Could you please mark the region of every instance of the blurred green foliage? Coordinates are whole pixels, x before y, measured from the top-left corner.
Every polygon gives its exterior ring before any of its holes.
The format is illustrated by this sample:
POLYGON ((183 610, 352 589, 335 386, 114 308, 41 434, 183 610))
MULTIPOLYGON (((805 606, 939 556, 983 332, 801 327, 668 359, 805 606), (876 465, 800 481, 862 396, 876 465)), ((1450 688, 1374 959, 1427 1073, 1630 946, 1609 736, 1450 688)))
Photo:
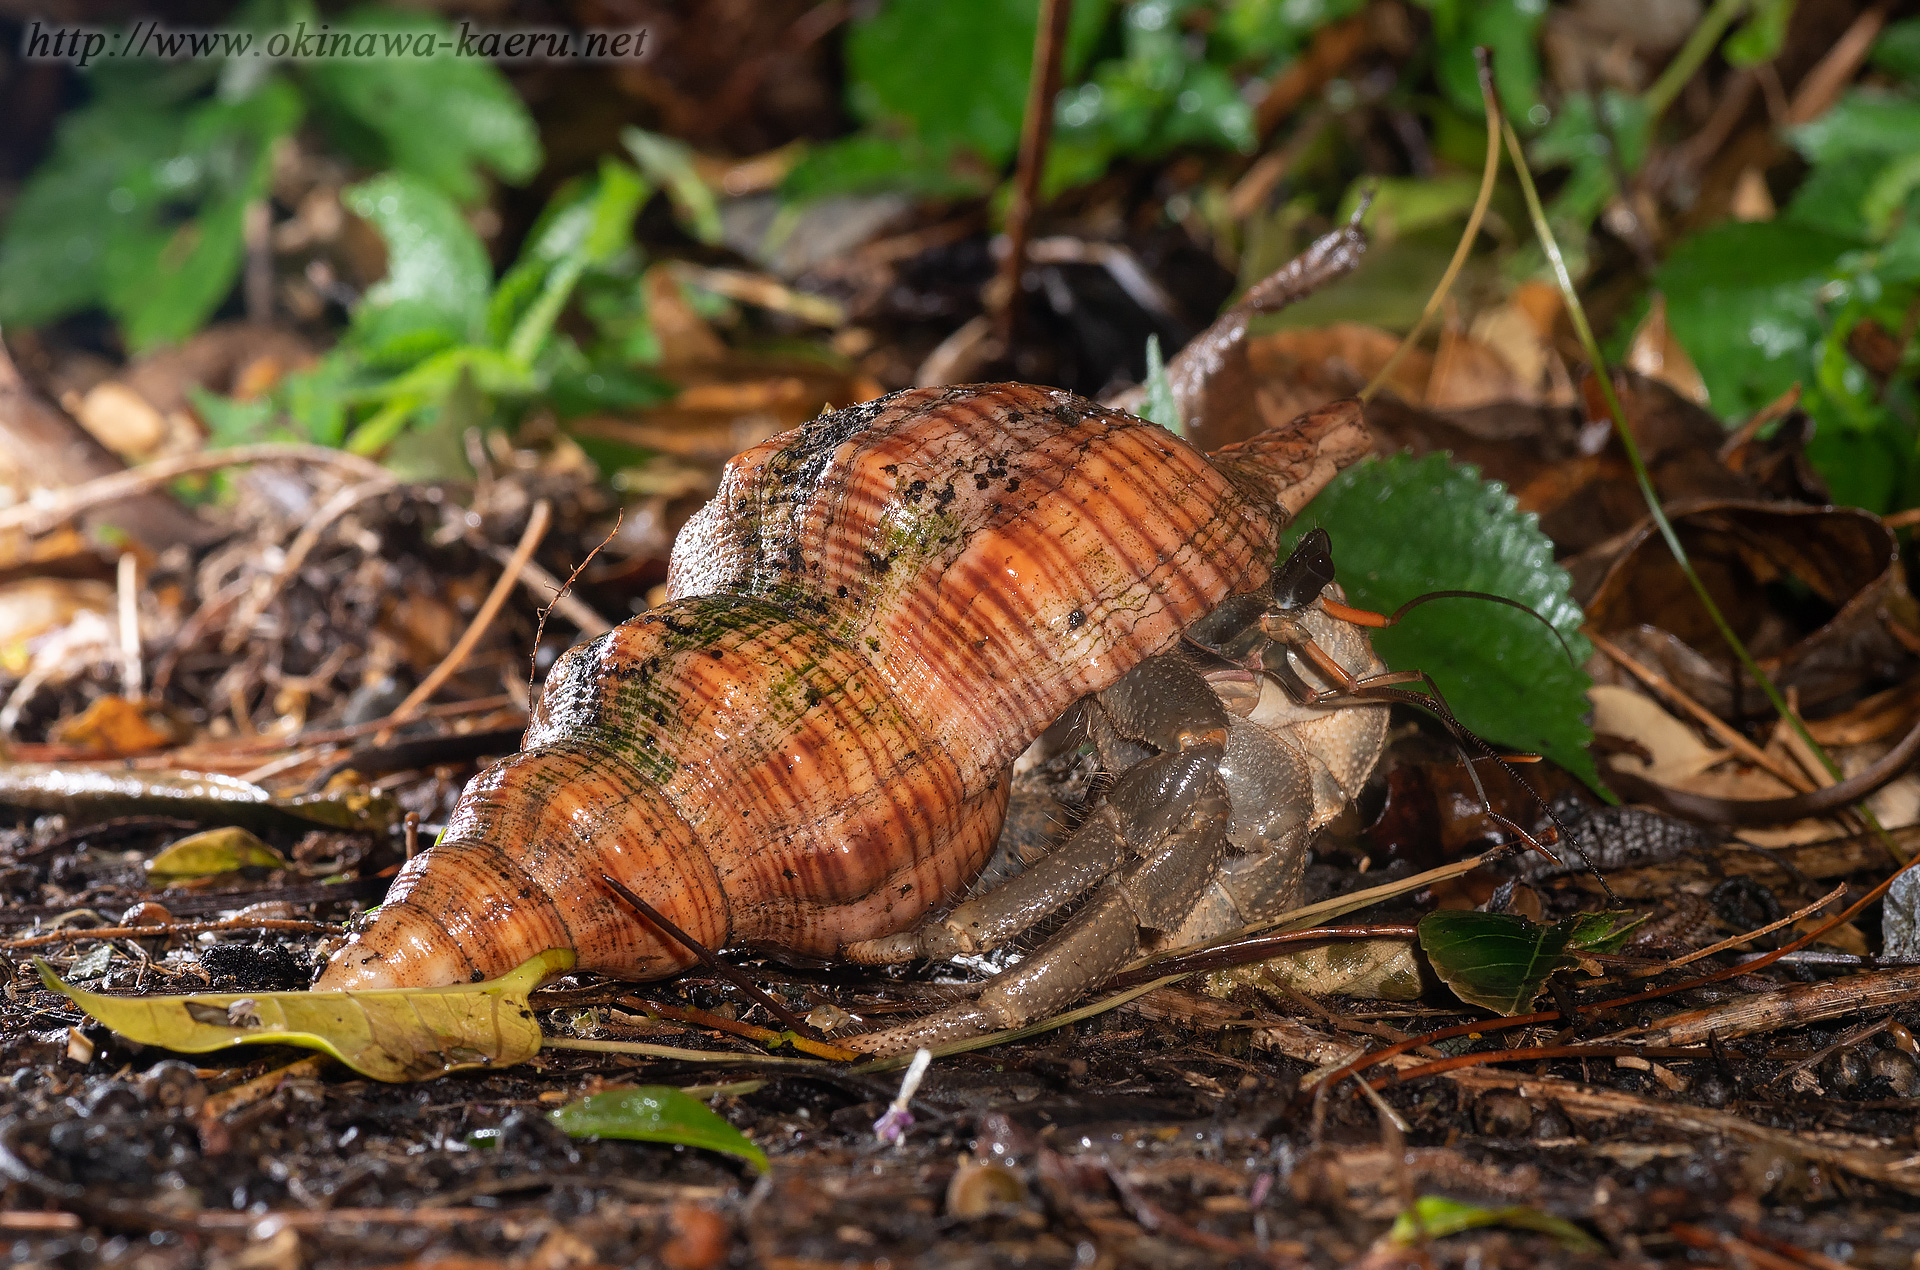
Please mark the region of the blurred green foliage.
POLYGON ((1732 420, 1748 415, 1797 383, 1818 429, 1808 452, 1838 501, 1880 511, 1920 503, 1919 426, 1913 373, 1920 367, 1911 336, 1920 298, 1920 53, 1920 19, 1889 26, 1873 49, 1872 61, 1883 82, 1850 89, 1830 111, 1787 135, 1810 167, 1778 218, 1762 223, 1725 222, 1677 243, 1653 280, 1667 298, 1670 327, 1703 373, 1715 412, 1732 420), (1876 335, 1899 364, 1871 368, 1855 350, 1876 335))
POLYGON ((366 293, 340 343, 315 367, 289 377, 268 400, 238 404, 204 396, 199 403, 221 443, 280 433, 369 454, 384 453, 405 476, 447 475, 462 468, 460 436, 468 428, 498 419, 498 411, 542 399, 563 416, 598 408, 647 404, 667 397, 669 388, 644 368, 658 356, 645 327, 640 254, 632 239, 632 224, 654 187, 630 165, 608 158, 595 174, 563 185, 537 221, 518 258, 495 281, 485 250, 452 201, 442 192, 412 174, 387 173, 348 189, 345 201, 386 240, 390 264, 386 280, 366 293), (555 328, 563 311, 576 301, 591 334, 585 341, 555 328))
MULTIPOLYGON (((0 323, 39 324, 97 305, 107 310, 135 350, 182 339, 201 327, 229 296, 243 263, 245 208, 269 193, 275 147, 311 118, 343 154, 369 167, 389 170, 458 204, 472 204, 484 193, 483 171, 509 181, 525 180, 537 169, 542 155, 533 121, 504 78, 486 61, 452 58, 281 62, 251 57, 166 64, 108 61, 91 68, 92 99, 62 119, 51 154, 24 186, 0 237, 0 323)), ((335 31, 450 31, 443 19, 368 7, 328 21, 335 31)), ((235 25, 263 31, 320 21, 307 1, 270 2, 243 10, 235 25)))

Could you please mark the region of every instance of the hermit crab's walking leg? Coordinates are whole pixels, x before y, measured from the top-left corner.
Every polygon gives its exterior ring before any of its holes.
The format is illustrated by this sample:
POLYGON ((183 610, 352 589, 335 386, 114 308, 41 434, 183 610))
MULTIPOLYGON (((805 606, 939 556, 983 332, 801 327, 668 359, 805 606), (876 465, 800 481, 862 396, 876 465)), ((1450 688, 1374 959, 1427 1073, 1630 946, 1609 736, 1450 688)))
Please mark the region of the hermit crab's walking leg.
POLYGON ((1150 754, 1124 771, 1099 809, 1062 845, 1032 868, 913 932, 848 948, 855 960, 890 961, 992 949, 1092 891, 1062 929, 1017 966, 991 980, 972 1002, 888 1031, 853 1038, 859 1047, 882 1052, 1024 1023, 1059 1008, 1140 955, 1152 939, 1169 935, 1184 923, 1232 847, 1227 834, 1233 809, 1219 769, 1228 751, 1229 715, 1202 675, 1177 654, 1149 659, 1096 699, 1103 728, 1150 754))
POLYGON ((1292 673, 1295 696, 1271 681, 1252 699, 1238 682, 1244 671, 1217 672, 1223 692, 1182 652, 1151 658, 1091 701, 1086 723, 1106 768, 1122 772, 1105 801, 1074 834, 1032 868, 914 931, 848 948, 848 956, 873 963, 947 957, 995 948, 1085 896, 1063 929, 1017 966, 989 981, 973 1001, 900 1027, 852 1039, 859 1048, 885 1052, 1025 1023, 1061 1008, 1150 949, 1196 943, 1286 911, 1296 899, 1309 841, 1358 791, 1384 743, 1385 705, 1321 707, 1322 696, 1384 672, 1363 633, 1310 607, 1325 585, 1310 545, 1279 570, 1274 590, 1242 598, 1199 642, 1215 657, 1257 666, 1272 649, 1262 618, 1279 611, 1300 624, 1299 638, 1327 642, 1323 654, 1292 673), (1240 706, 1228 711, 1222 693, 1240 706))

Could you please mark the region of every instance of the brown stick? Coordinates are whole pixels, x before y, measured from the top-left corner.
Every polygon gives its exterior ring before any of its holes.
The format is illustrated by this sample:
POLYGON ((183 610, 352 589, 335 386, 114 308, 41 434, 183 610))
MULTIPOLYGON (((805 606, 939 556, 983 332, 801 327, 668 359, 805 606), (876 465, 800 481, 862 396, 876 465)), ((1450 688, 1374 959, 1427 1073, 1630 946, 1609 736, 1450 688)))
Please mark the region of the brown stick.
POLYGON ((724 978, 759 1003, 795 1033, 811 1041, 820 1042, 824 1040, 819 1033, 746 975, 682 930, 631 889, 609 874, 602 873, 601 882, 619 899, 698 957, 707 968, 724 978))
POLYGON ((1033 215, 1037 202, 1050 138, 1072 0, 1041 0, 1015 180, 1007 212, 1006 231, 1008 249, 999 273, 997 328, 1004 348, 1011 349, 1021 313, 1021 288, 1033 215))
POLYGON ((101 505, 118 504, 148 493, 183 475, 257 463, 284 462, 330 467, 362 480, 390 480, 391 476, 371 460, 325 446, 288 443, 262 443, 156 460, 140 467, 97 477, 63 491, 47 503, 30 502, 0 510, 0 532, 19 530, 35 536, 101 505))
POLYGON ((39 947, 57 943, 90 939, 151 939, 222 931, 261 930, 295 933, 339 933, 342 928, 335 924, 289 919, 266 919, 236 920, 231 919, 222 921, 160 923, 144 926, 116 926, 77 930, 62 930, 0 942, 0 947, 11 950, 39 947))
POLYGON ((445 681, 458 671, 491 624, 508 595, 518 583, 522 571, 547 531, 551 517, 550 504, 543 498, 534 504, 528 524, 514 553, 475 617, 454 647, 388 718, 389 727, 409 719, 445 681))
POLYGON ((1905 967, 1860 975, 1740 998, 1717 1006, 1672 1015, 1645 1029, 1630 1029, 1606 1040, 1630 1038, 1638 1045, 1684 1045, 1704 1041, 1709 1034, 1718 1034, 1722 1040, 1901 1005, 1920 999, 1920 967, 1905 967))

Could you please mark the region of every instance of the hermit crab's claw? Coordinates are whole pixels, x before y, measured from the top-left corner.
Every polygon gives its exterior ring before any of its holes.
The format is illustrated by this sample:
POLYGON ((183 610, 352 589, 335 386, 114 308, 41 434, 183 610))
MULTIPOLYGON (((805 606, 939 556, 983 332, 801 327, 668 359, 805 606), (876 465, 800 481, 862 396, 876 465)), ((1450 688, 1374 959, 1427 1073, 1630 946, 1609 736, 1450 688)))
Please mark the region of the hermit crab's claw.
POLYGON ((1275 604, 1283 611, 1299 610, 1314 602, 1335 578, 1330 537, 1325 529, 1316 527, 1303 536, 1292 552, 1273 575, 1271 587, 1275 604))

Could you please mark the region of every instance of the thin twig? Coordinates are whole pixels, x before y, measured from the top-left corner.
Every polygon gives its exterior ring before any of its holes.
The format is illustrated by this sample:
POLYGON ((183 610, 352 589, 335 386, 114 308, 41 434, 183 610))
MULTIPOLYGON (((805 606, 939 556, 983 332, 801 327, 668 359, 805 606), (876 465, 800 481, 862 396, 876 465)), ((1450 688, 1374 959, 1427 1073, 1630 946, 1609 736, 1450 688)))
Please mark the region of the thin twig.
POLYGON ((1737 947, 1799 921, 1844 896, 1847 884, 1842 883, 1824 896, 1786 916, 1755 930, 1733 936, 1706 947, 1698 949, 1677 959, 1640 972, 1636 977, 1647 977, 1668 972, 1674 969, 1737 947))
POLYGON ((311 934, 338 934, 342 928, 336 924, 290 919, 229 919, 209 922, 172 922, 141 926, 113 926, 79 930, 62 930, 0 942, 0 947, 12 950, 41 947, 57 943, 86 940, 135 939, 154 939, 214 932, 258 930, 311 934))
POLYGON ((460 669, 491 624, 508 595, 518 583, 521 572, 547 531, 551 518, 551 507, 546 499, 534 503, 528 523, 512 557, 461 638, 442 660, 386 720, 389 728, 410 718, 444 682, 460 669))
POLYGON ((1589 625, 1582 631, 1598 650, 1631 674, 1657 696, 1684 712, 1710 731, 1743 758, 1768 772, 1799 793, 1811 792, 1813 786, 1801 773, 1767 754, 1739 732, 1658 673, 1645 665, 1589 625))
POLYGON ((1487 118, 1487 150, 1480 187, 1465 228, 1447 268, 1414 326, 1406 334, 1386 361, 1357 396, 1364 402, 1370 400, 1388 380, 1395 368, 1424 332, 1442 306, 1472 250, 1494 190, 1500 161, 1499 114, 1495 101, 1490 64, 1484 49, 1476 49, 1481 90, 1487 118))
POLYGON ((360 480, 392 479, 379 465, 354 454, 324 446, 287 443, 260 443, 157 460, 129 470, 98 477, 45 498, 35 497, 16 507, 0 509, 0 533, 20 531, 30 535, 41 534, 98 506, 120 501, 151 490, 186 475, 258 463, 290 463, 338 469, 360 480))
POLYGON ((1022 282, 1033 215, 1036 207, 1050 138, 1072 0, 1041 0, 1016 173, 1006 219, 1008 250, 999 274, 997 328, 1004 348, 1011 349, 1019 321, 1022 282))
POLYGON ((130 701, 138 701, 142 695, 142 654, 137 605, 137 559, 132 552, 122 552, 117 567, 118 630, 122 663, 122 696, 130 701))

